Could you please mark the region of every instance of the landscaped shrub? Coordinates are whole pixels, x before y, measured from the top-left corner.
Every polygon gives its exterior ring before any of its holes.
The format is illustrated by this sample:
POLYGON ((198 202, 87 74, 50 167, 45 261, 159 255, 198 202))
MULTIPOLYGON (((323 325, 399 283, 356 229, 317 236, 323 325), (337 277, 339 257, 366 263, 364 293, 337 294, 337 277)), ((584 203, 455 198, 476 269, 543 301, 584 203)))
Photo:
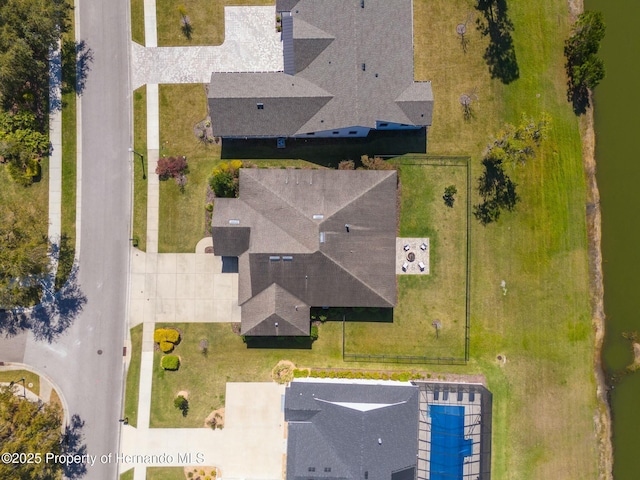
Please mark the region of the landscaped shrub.
POLYGON ((173 328, 159 328, 154 331, 154 342, 156 343, 165 342, 169 342, 175 345, 179 344, 181 339, 179 331, 173 328))
POLYGON ((164 355, 161 360, 161 366, 164 370, 175 371, 179 369, 180 363, 179 357, 175 355, 164 355))
POLYGON ((309 371, 305 369, 294 369, 293 374, 295 379, 296 378, 304 378, 309 377, 309 371))
POLYGON ((310 337, 312 341, 316 341, 318 339, 319 335, 318 327, 316 325, 312 325, 310 331, 310 337))
POLYGON ((355 168, 355 162, 351 160, 342 160, 338 165, 338 170, 354 170, 355 168))
POLYGON ((178 395, 174 400, 174 406, 179 410, 180 410, 183 416, 187 416, 189 408, 189 404, 187 399, 182 395, 178 395))
POLYGON ((168 353, 172 352, 175 346, 173 343, 165 341, 160 341, 159 344, 160 350, 164 353, 168 353))
POLYGON ((182 174, 187 173, 187 168, 188 166, 186 156, 179 156, 177 157, 163 157, 158 159, 156 174, 158 174, 161 180, 166 180, 170 178, 176 178, 182 174))

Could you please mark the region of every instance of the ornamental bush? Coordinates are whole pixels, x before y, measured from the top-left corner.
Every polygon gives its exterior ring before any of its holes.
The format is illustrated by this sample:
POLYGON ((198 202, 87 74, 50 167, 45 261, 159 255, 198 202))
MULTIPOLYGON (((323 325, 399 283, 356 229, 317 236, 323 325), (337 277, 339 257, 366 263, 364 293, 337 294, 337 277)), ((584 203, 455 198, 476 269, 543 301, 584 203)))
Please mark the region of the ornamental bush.
POLYGON ((154 331, 154 342, 156 343, 167 342, 171 343, 175 345, 179 344, 181 339, 180 334, 176 329, 172 328, 159 328, 154 331))
POLYGON ((165 341, 160 341, 159 344, 160 350, 164 353, 168 353, 172 352, 175 346, 173 343, 165 341))
POLYGON ((182 174, 187 173, 188 166, 186 156, 179 156, 177 157, 163 157, 158 160, 156 171, 160 178, 160 180, 166 180, 170 178, 177 178, 182 174))
POLYGON ((175 371, 179 369, 180 363, 179 357, 175 355, 164 355, 161 360, 161 366, 164 370, 175 371))

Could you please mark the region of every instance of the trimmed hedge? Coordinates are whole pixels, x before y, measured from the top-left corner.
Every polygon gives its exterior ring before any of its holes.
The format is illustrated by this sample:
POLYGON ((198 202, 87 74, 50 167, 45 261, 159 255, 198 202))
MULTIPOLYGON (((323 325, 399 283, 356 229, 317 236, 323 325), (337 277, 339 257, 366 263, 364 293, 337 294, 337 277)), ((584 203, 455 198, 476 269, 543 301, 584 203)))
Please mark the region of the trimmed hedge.
POLYGON ((171 328, 159 328, 154 331, 154 342, 157 343, 167 342, 171 343, 175 345, 179 344, 181 339, 180 334, 177 329, 171 328))
POLYGON ((175 355, 164 355, 161 360, 161 367, 165 370, 175 371, 179 369, 180 363, 179 357, 175 355))
MULTIPOLYGON (((294 378, 306 377, 319 378, 335 378, 358 379, 383 380, 407 381, 424 379, 425 377, 419 373, 405 372, 399 372, 390 374, 377 372, 361 371, 355 371, 312 370, 309 372, 303 369, 294 369, 294 378)), ((427 378, 430 378, 430 374, 427 374, 427 378)))

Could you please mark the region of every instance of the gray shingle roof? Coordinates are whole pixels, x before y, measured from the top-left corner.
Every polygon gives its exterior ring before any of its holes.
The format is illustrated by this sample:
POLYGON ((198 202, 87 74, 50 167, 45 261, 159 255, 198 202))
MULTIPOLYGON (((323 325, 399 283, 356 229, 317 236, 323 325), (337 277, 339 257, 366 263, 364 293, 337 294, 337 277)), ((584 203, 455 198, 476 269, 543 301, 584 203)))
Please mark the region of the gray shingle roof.
POLYGON ((285 399, 285 419, 288 423, 287 479, 363 479, 368 471, 368 479, 390 480, 393 472, 415 467, 418 443, 417 436, 419 413, 418 388, 410 385, 381 385, 293 381, 287 389, 285 399))
POLYGON ((310 332, 310 307, 278 285, 274 283, 246 302, 242 308, 242 333, 249 336, 308 336, 310 332))
POLYGON ((209 92, 209 104, 214 134, 221 136, 288 136, 355 126, 375 128, 376 120, 411 125, 431 125, 433 98, 430 82, 414 82, 412 0, 366 0, 364 9, 359 0, 279 0, 276 7, 292 15, 283 15, 283 44, 285 73, 213 73, 209 92), (269 99, 261 113, 256 115, 254 103, 261 98, 269 99))
POLYGON ((273 331, 272 327, 255 328, 270 315, 276 313, 285 321, 308 333, 309 315, 306 311, 306 328, 300 320, 302 314, 272 305, 394 307, 396 300, 395 253, 396 205, 396 171, 364 171, 241 169, 239 199, 218 199, 214 204, 212 225, 215 255, 239 254, 239 303, 242 309, 243 332, 262 335, 273 331), (279 286, 266 297, 254 301, 262 292, 273 288, 273 284, 279 286), (238 232, 238 240, 234 240, 233 232, 238 232))

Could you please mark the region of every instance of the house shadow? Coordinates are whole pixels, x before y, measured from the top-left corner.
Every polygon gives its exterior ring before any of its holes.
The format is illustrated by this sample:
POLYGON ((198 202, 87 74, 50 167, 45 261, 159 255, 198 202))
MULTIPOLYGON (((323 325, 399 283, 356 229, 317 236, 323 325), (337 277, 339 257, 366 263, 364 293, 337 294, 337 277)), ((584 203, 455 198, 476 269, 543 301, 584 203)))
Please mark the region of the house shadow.
POLYGON ((304 349, 308 350, 312 349, 312 345, 314 340, 310 337, 300 336, 293 337, 277 336, 279 337, 271 336, 259 337, 245 337, 244 341, 248 349, 304 349))
POLYGON ((222 140, 221 159, 301 159, 322 166, 336 168, 341 160, 359 160, 362 155, 375 156, 398 156, 409 153, 426 153, 427 143, 427 127, 413 130, 371 130, 367 137, 353 138, 286 138, 284 148, 278 148, 276 138, 226 138, 222 140))
POLYGON ((337 321, 358 322, 393 323, 394 308, 370 307, 337 307, 325 308, 313 307, 311 310, 311 317, 312 321, 337 321))

